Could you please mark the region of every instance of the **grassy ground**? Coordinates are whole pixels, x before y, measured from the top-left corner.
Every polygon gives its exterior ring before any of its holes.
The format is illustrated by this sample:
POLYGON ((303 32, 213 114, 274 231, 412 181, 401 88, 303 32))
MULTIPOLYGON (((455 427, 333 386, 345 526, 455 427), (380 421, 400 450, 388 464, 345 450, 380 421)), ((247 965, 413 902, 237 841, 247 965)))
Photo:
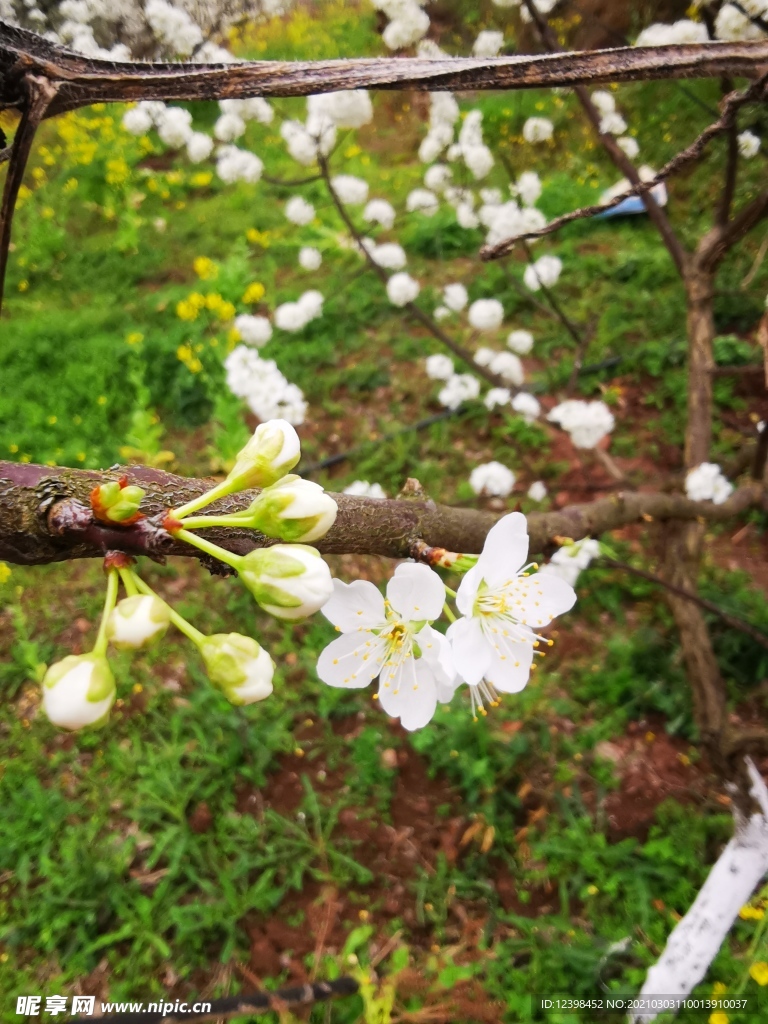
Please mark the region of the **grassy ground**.
MULTIPOLYGON (((222 993, 375 968, 380 987, 311 1016, 319 1022, 387 1021, 390 996, 402 1021, 530 1021, 532 995, 593 996, 608 985, 635 991, 730 833, 729 805, 698 756, 688 690, 671 621, 653 585, 597 568, 582 577, 577 608, 559 627, 558 643, 527 689, 476 726, 460 701, 414 737, 390 725, 367 696, 320 687, 313 665, 333 631, 321 616, 292 630, 265 619, 237 586, 186 564, 147 568, 146 579, 205 631, 237 630, 263 637, 278 664, 275 696, 260 706, 235 710, 207 685, 200 664, 177 636, 137 659, 116 658, 120 702, 109 727, 98 733, 62 736, 37 715, 39 666, 91 643, 102 598, 100 568, 85 564, 13 570, 2 584, 0 751, 0 992, 82 992, 113 999, 222 993)), ((498 507, 533 507, 523 495, 532 480, 546 480, 553 507, 595 496, 607 483, 604 472, 537 427, 483 408, 380 444, 381 435, 437 412, 436 387, 423 373, 423 360, 438 344, 396 312, 355 255, 335 247, 341 226, 317 182, 302 188, 320 219, 298 231, 282 215, 286 188, 224 185, 203 168, 122 132, 119 110, 104 107, 47 124, 35 151, 16 228, 3 342, 0 450, 6 458, 97 467, 131 457, 195 474, 218 470, 238 448, 254 422, 223 386, 222 357, 232 339, 212 316, 184 322, 175 307, 194 290, 214 291, 243 311, 246 287, 260 281, 266 310, 315 286, 326 296, 324 315, 297 336, 278 332, 263 352, 304 389, 311 409, 302 433, 306 462, 362 445, 353 457, 317 479, 335 490, 360 477, 379 481, 391 495, 412 475, 439 501, 477 504, 466 481, 472 466, 496 457, 519 474, 518 491, 498 507), (311 275, 296 269, 298 248, 309 243, 325 250, 323 267, 311 275), (217 263, 216 279, 199 281, 192 264, 201 255, 217 263)), ((684 301, 670 261, 644 218, 576 224, 536 249, 560 254, 565 267, 556 295, 591 338, 584 362, 622 361, 579 378, 578 394, 604 398, 618 414, 610 451, 642 481, 679 466, 685 395, 684 301)), ((465 97, 463 107, 480 106, 489 143, 514 172, 536 168, 544 180, 543 208, 550 217, 592 199, 616 178, 581 123, 571 96, 535 93, 465 97), (539 152, 520 143, 522 122, 536 112, 555 120, 555 142, 539 152)), ((481 242, 442 214, 398 220, 397 232, 429 310, 443 283, 461 279, 472 296, 503 299, 506 329, 529 327, 538 339, 526 371, 543 396, 563 392, 575 354, 567 333, 514 288, 524 264, 480 265, 473 257, 481 242)), ((341 139, 333 169, 359 175, 400 206, 424 173, 415 156, 428 105, 421 95, 380 94, 374 124, 341 139)), ((372 11, 331 2, 316 17, 304 10, 239 43, 242 53, 266 57, 317 57, 382 52, 372 11)), ((756 517, 737 546, 725 531, 711 536, 702 593, 766 630, 768 552, 756 517)), ((648 163, 658 167, 707 123, 707 113, 676 85, 648 83, 616 92, 648 163)), ((759 233, 728 260, 719 279, 717 360, 726 366, 757 359, 754 331, 768 284, 766 265, 742 288, 761 241, 759 233)), ((768 669, 764 649, 713 619, 713 635, 736 715, 748 720, 764 715, 768 669)), ((739 920, 699 991, 756 994, 749 966, 768 957, 762 920, 739 920)), ((717 378, 716 459, 732 456, 768 405, 746 378, 717 378)), ((718 189, 717 151, 672 187, 670 214, 689 244, 701 233, 718 189)), ((249 139, 276 178, 296 176, 274 126, 249 125, 249 139)), ((337 575, 384 581, 391 567, 347 556, 333 562, 337 575)), ((637 531, 627 529, 614 542, 624 560, 653 563, 637 531)), ((748 199, 766 165, 746 164, 738 195, 748 199)), ((715 106, 717 83, 691 83, 690 94, 715 106)), ((301 101, 279 101, 278 112, 302 114, 301 101)), ((487 185, 508 184, 501 159, 487 185)), ((583 1019, 564 1011, 545 1018, 555 1024, 583 1019)), ((213 104, 194 115, 212 125, 213 104)), ((470 349, 478 340, 456 328, 470 349)))

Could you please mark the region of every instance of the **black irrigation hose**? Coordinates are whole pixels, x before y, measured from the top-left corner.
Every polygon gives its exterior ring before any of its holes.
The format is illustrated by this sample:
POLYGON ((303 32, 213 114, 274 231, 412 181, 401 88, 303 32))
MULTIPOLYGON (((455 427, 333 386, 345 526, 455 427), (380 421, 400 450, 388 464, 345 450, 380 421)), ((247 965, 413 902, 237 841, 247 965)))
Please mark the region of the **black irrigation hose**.
MULTIPOLYGON (((303 1006, 325 1001, 340 996, 351 996, 358 993, 359 985, 353 978, 344 976, 335 980, 283 988, 273 992, 264 992, 236 995, 208 1001, 198 1000, 194 1005, 204 1004, 208 1009, 201 1011, 183 1011, 174 1009, 178 1002, 159 1002, 161 1009, 157 1012, 138 1011, 99 1017, 98 1024, 172 1024, 183 1021, 198 1021, 219 1017, 250 1016, 280 1009, 284 1006, 291 1007, 303 1006)), ((75 1021, 92 1022, 94 1017, 75 1017, 75 1021)))
MULTIPOLYGON (((303 477, 308 477, 315 473, 347 461, 352 457, 371 447, 375 447, 390 442, 407 433, 421 431, 437 423, 468 414, 472 408, 464 405, 455 410, 446 410, 400 428, 373 440, 367 441, 348 450, 332 455, 303 467, 300 464, 296 472, 303 477)), ((581 367, 578 372, 578 376, 585 376, 615 367, 622 362, 623 356, 615 356, 594 364, 581 367)))

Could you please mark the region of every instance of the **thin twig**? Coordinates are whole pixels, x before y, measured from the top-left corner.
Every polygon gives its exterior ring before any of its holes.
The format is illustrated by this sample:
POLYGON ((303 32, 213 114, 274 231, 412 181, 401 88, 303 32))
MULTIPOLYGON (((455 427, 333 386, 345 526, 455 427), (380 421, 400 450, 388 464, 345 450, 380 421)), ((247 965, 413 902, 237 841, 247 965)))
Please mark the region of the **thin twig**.
POLYGON ((538 311, 552 319, 557 319, 557 316, 552 309, 541 302, 512 275, 505 263, 501 262, 498 265, 507 281, 521 297, 530 302, 538 311))
MULTIPOLYGON (((581 83, 574 86, 575 93, 607 154, 615 165, 635 187, 642 183, 637 169, 618 144, 613 135, 601 132, 601 116, 591 99, 589 92, 581 83)), ((684 277, 687 261, 687 253, 674 231, 662 207, 658 204, 650 191, 645 191, 641 196, 649 217, 656 227, 680 275, 684 277)), ((532 0, 523 0, 545 48, 554 53, 560 50, 557 38, 552 31, 546 19, 532 0)))
POLYGON ((722 115, 718 121, 709 126, 687 147, 670 160, 652 179, 644 182, 639 181, 630 188, 608 201, 578 209, 555 219, 543 227, 502 241, 493 246, 482 248, 480 255, 483 260, 493 260, 505 255, 519 242, 552 234, 573 221, 593 217, 613 208, 633 196, 644 197, 663 181, 683 167, 699 158, 710 141, 734 125, 738 110, 746 103, 761 96, 768 81, 768 75, 764 75, 745 91, 732 93, 726 98, 722 115))
POLYGON ((752 266, 740 284, 741 291, 747 289, 758 272, 768 252, 768 233, 767 233, 761 244, 752 266))
MULTIPOLYGON (((473 355, 441 329, 436 322, 417 305, 413 302, 408 302, 402 308, 408 311, 428 329, 430 333, 477 374, 496 387, 505 387, 513 393, 517 390, 510 387, 508 383, 485 367, 475 363, 473 355)), ((368 250, 368 245, 350 217, 348 211, 335 190, 331 181, 327 158, 319 153, 318 162, 322 177, 337 210, 351 236, 370 267, 386 288, 389 278, 387 271, 375 261, 368 250)))
MULTIPOLYGON (((724 186, 716 214, 716 223, 722 226, 727 225, 730 215, 735 193, 739 159, 738 128, 736 118, 732 117, 726 131, 726 162, 724 186)), ((722 82, 722 90, 725 98, 732 92, 732 81, 728 78, 724 78, 722 82)))
POLYGON ((681 597, 716 615, 733 628, 749 636, 764 648, 768 649, 768 635, 745 621, 727 612, 718 605, 671 583, 658 576, 625 563, 601 555, 600 562, 606 566, 624 571, 656 584, 681 597))

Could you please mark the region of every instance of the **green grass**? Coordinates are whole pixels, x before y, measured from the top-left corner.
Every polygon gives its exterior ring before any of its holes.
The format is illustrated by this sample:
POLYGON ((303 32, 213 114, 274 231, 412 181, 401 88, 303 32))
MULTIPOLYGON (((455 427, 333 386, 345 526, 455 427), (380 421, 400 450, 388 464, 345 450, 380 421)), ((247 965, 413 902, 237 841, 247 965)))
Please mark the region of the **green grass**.
MULTIPOLYGON (((63 737, 38 714, 40 667, 90 642, 101 603, 102 571, 93 564, 14 569, 0 588, 0 818, 0 992, 69 992, 78 980, 114 1000, 253 988, 253 970, 272 987, 302 968, 321 977, 376 967, 383 986, 313 1014, 312 1021, 388 1021, 373 1005, 394 990, 399 1012, 442 1009, 443 1019, 470 1024, 474 1007, 499 1001, 496 1019, 576 1024, 575 1014, 533 1015, 530 998, 550 994, 591 997, 602 987, 636 990, 730 834, 730 817, 698 761, 691 700, 670 615, 653 585, 598 567, 583 576, 577 610, 560 624, 560 641, 526 690, 476 725, 461 700, 414 736, 390 727, 367 694, 322 688, 313 666, 334 631, 321 616, 292 630, 264 618, 234 581, 209 578, 197 565, 145 566, 147 578, 201 629, 258 635, 278 663, 274 696, 262 704, 236 709, 208 685, 196 654, 176 634, 140 657, 114 659, 121 704, 106 730, 63 737), (666 800, 632 828, 613 829, 608 813, 622 780, 604 745, 650 734, 688 763, 696 800, 666 800), (258 959, 271 922, 289 929, 282 959, 258 959), (320 944, 324 907, 337 898, 342 909, 320 944)), ((316 286, 326 297, 324 315, 297 336, 277 332, 263 352, 305 391, 311 412, 301 434, 306 462, 360 445, 355 458, 317 477, 331 489, 365 477, 393 494, 414 475, 435 500, 477 505, 466 480, 473 465, 496 457, 526 483, 542 478, 556 495, 564 472, 581 470, 541 427, 482 407, 381 444, 380 437, 438 411, 436 385, 425 378, 421 362, 439 343, 395 311, 357 256, 335 245, 342 225, 317 182, 301 188, 320 220, 298 231, 283 218, 283 186, 229 187, 154 143, 148 148, 119 129, 120 109, 103 109, 43 126, 15 227, 0 371, 0 452, 3 458, 100 468, 130 456, 196 474, 222 469, 254 426, 222 381, 228 329, 206 313, 191 323, 176 316, 176 305, 193 291, 215 291, 242 312, 245 287, 261 281, 267 310, 316 286), (324 251, 324 265, 313 275, 297 269, 298 248, 311 243, 324 251), (217 262, 218 278, 199 282, 192 264, 201 255, 217 262), (186 346, 201 362, 194 373, 179 354, 186 346), (251 227, 269 244, 248 242, 251 227)), ((685 301, 671 262, 645 217, 619 222, 579 222, 535 247, 564 259, 557 296, 590 339, 583 362, 622 361, 579 379, 578 392, 615 405, 614 455, 655 461, 682 438, 686 378, 685 301)), ((545 185, 541 206, 549 218, 595 199, 617 176, 584 129, 572 95, 525 92, 462 99, 483 110, 486 139, 513 172, 537 169, 545 185), (555 143, 537 150, 518 142, 524 119, 538 112, 556 121, 555 143)), ((518 293, 498 266, 473 259, 482 237, 459 231, 443 211, 432 220, 415 215, 395 231, 431 311, 445 282, 462 280, 473 298, 496 296, 505 304, 505 330, 523 326, 536 334, 531 384, 542 395, 565 388, 575 354, 567 332, 518 293)), ((402 204, 425 170, 415 157, 426 108, 421 96, 379 93, 373 126, 340 136, 332 168, 366 177, 372 192, 402 204)), ((278 59, 383 53, 371 10, 333 2, 314 15, 305 7, 241 43, 245 55, 278 59)), ((637 131, 644 161, 658 167, 707 123, 707 114, 674 84, 651 83, 618 89, 619 105, 637 131)), ((742 288, 760 245, 758 234, 729 256, 718 279, 716 361, 728 366, 756 359, 753 331, 768 284, 768 263, 742 288)), ((734 705, 765 714, 766 650, 713 617, 713 641, 734 705)), ((696 243, 717 194, 723 151, 714 145, 706 161, 671 185, 670 216, 688 246, 696 243)), ((760 924, 739 920, 699 990, 758 991, 745 972, 768 952, 760 924)), ((745 574, 725 567, 714 546, 701 579, 702 594, 767 631, 765 598, 745 574)), ((755 402, 718 377, 716 458, 725 460, 742 445, 755 402)), ((247 138, 276 178, 296 176, 278 133, 273 126, 249 125, 247 138)), ((466 43, 480 27, 505 24, 498 9, 466 4, 466 43)), ((336 572, 382 580, 389 570, 370 559, 338 560, 336 572)), ((615 543, 622 558, 646 567, 653 556, 627 538, 615 543)), ((754 195, 764 164, 744 164, 739 201, 754 195)), ((695 82, 686 87, 712 106, 718 102, 717 83, 695 82)), ((276 101, 279 117, 303 114, 302 100, 276 101)), ((501 158, 484 185, 508 188, 501 158)), ((200 125, 213 125, 216 106, 194 109, 200 125)), ((522 281, 523 264, 513 256, 507 272, 522 281)), ((458 339, 475 348, 470 330, 455 327, 458 339)))

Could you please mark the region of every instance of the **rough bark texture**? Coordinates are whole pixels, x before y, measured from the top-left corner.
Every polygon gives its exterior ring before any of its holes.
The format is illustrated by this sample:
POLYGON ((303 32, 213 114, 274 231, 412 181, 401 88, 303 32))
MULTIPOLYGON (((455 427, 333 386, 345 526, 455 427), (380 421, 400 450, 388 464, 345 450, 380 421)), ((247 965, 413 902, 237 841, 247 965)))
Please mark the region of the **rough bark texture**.
POLYGON ((630 47, 588 52, 486 59, 470 58, 429 59, 419 58, 395 58, 294 62, 268 61, 230 65, 117 63, 85 57, 61 48, 28 31, 0 23, 0 106, 24 106, 21 83, 25 75, 38 74, 62 85, 47 117, 97 102, 123 102, 142 99, 183 100, 302 95, 355 88, 444 90, 534 88, 545 86, 731 75, 753 76, 761 64, 768 64, 768 43, 720 43, 663 47, 630 47))
POLYGON ((695 268, 686 275, 688 358, 688 416, 685 446, 685 467, 692 468, 708 459, 712 437, 712 370, 714 366, 713 345, 715 333, 713 301, 714 297, 714 279, 711 273, 695 268))
MULTIPOLYGON (((161 526, 165 510, 187 502, 211 486, 213 481, 186 478, 145 467, 115 467, 105 472, 0 462, 0 559, 17 564, 41 564, 72 559, 102 556, 107 549, 162 558, 168 555, 195 556, 221 572, 224 568, 188 545, 174 540, 161 526), (88 497, 95 484, 124 476, 148 492, 141 508, 147 517, 133 527, 107 527, 92 520, 88 497)), ((334 493, 340 511, 333 529, 316 545, 323 553, 366 553, 398 558, 413 556, 419 540, 434 548, 477 554, 497 516, 486 512, 442 506, 428 500, 379 500, 334 493)), ((726 504, 695 503, 678 494, 620 492, 590 504, 570 506, 558 512, 531 514, 528 519, 532 555, 546 552, 558 538, 596 536, 628 523, 652 520, 726 520, 765 499, 762 485, 756 482, 739 489, 726 504)), ((254 530, 212 529, 204 531, 208 539, 238 554, 273 542, 254 530)), ((210 505, 210 511, 231 511, 244 508, 257 492, 245 492, 210 505)))

